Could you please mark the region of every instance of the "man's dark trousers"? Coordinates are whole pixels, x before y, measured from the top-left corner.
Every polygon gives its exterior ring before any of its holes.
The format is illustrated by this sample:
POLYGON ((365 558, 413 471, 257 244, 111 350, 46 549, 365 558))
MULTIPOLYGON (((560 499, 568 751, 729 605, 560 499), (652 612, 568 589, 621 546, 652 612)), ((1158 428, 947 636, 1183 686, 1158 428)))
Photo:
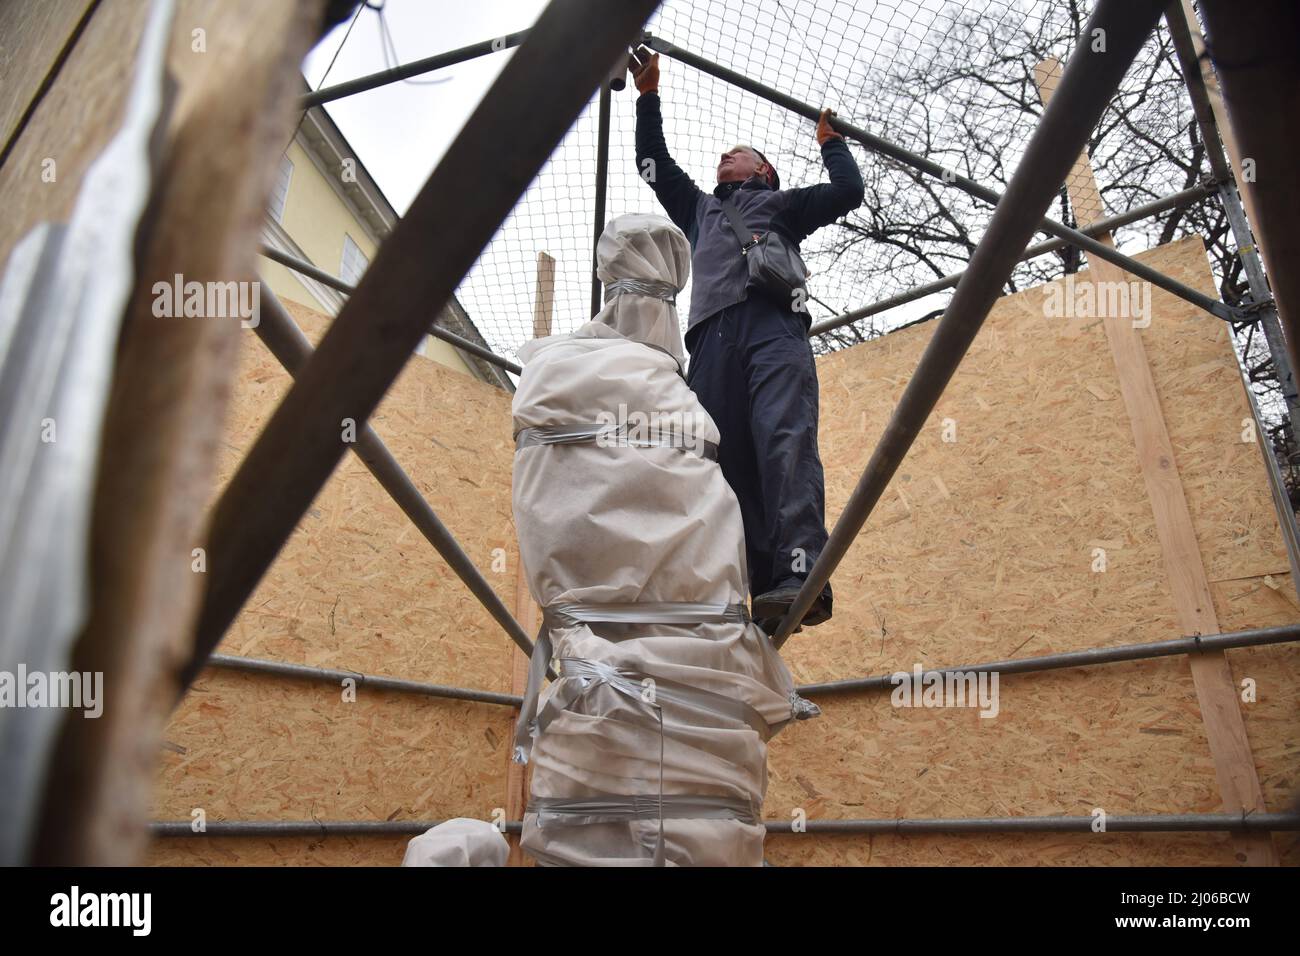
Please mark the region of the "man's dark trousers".
MULTIPOLYGON (((787 310, 752 292, 750 298, 721 310, 689 330, 685 340, 691 356, 687 381, 720 430, 719 463, 739 502, 745 530, 751 593, 756 596, 777 587, 801 583, 827 542, 824 517, 824 474, 817 447, 818 387, 813 355, 807 336, 805 315, 787 310)), ((829 611, 832 593, 829 582, 823 590, 829 611)))

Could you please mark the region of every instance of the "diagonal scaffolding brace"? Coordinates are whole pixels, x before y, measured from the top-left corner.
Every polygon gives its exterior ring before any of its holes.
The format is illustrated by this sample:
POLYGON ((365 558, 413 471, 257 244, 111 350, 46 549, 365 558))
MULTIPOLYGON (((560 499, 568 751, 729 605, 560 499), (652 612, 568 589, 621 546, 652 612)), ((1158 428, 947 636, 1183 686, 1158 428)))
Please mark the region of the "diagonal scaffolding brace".
MULTIPOLYGON (((516 645, 526 654, 531 655, 533 644, 509 610, 420 492, 368 422, 358 429, 353 450, 411 521, 516 645)), ((263 283, 260 320, 256 328, 258 336, 291 376, 297 376, 313 355, 310 342, 271 290, 263 283)), ((181 694, 195 681, 206 663, 206 657, 196 650, 182 672, 181 694)))
MULTIPOLYGON (((264 243, 259 253, 277 263, 311 278, 346 295, 351 295, 356 291, 356 287, 308 262, 293 257, 264 243)), ((517 375, 523 373, 520 366, 478 344, 441 327, 434 323, 427 330, 429 334, 482 359, 490 364, 517 375)))
POLYGON ((552 0, 484 97, 387 241, 235 474, 213 511, 210 529, 208 586, 196 628, 195 659, 207 659, 346 450, 340 429, 366 421, 428 330, 427 314, 440 310, 608 72, 616 54, 641 28, 657 0, 633 0, 615 5, 592 0, 552 0), (499 150, 501 130, 511 131, 512 149, 499 150), (483 156, 494 156, 494 165, 484 165, 483 156))

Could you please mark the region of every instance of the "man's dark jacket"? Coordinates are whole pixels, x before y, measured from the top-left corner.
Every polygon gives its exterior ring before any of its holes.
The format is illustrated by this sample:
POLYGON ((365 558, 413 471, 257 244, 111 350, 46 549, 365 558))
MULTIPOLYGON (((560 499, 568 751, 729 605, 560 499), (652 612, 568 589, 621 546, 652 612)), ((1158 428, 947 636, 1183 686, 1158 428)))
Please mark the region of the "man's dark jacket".
POLYGON ((659 94, 650 91, 637 99, 636 152, 638 171, 646 179, 670 218, 686 235, 692 247, 692 286, 688 330, 723 309, 746 299, 747 268, 737 239, 722 208, 721 200, 730 194, 750 232, 774 231, 797 245, 813 231, 831 223, 861 205, 865 192, 860 172, 844 140, 831 137, 822 147, 822 157, 831 181, 803 188, 776 190, 759 177, 719 184, 711 195, 701 190, 670 156, 664 138, 659 94))

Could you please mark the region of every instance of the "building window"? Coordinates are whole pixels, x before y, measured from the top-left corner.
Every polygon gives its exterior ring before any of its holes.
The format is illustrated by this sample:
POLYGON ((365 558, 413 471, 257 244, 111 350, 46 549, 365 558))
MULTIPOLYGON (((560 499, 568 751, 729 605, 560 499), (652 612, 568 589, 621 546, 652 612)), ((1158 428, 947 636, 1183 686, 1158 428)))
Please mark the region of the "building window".
POLYGON ((276 222, 282 223, 286 201, 293 170, 293 164, 287 156, 283 156, 279 168, 276 179, 273 185, 269 206, 269 213, 276 222))
POLYGON ((352 238, 345 232, 340 275, 343 280, 351 284, 357 284, 368 265, 369 260, 352 238))

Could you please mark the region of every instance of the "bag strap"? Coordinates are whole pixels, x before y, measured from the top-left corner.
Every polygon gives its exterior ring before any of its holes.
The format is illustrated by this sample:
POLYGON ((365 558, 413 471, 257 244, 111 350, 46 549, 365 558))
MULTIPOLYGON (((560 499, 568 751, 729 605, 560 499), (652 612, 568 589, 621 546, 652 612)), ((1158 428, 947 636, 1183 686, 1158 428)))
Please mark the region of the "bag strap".
POLYGON ((746 227, 737 207, 730 196, 721 200, 722 209, 728 218, 732 229, 740 243, 742 254, 746 254, 751 247, 758 242, 758 237, 754 236, 746 227))

